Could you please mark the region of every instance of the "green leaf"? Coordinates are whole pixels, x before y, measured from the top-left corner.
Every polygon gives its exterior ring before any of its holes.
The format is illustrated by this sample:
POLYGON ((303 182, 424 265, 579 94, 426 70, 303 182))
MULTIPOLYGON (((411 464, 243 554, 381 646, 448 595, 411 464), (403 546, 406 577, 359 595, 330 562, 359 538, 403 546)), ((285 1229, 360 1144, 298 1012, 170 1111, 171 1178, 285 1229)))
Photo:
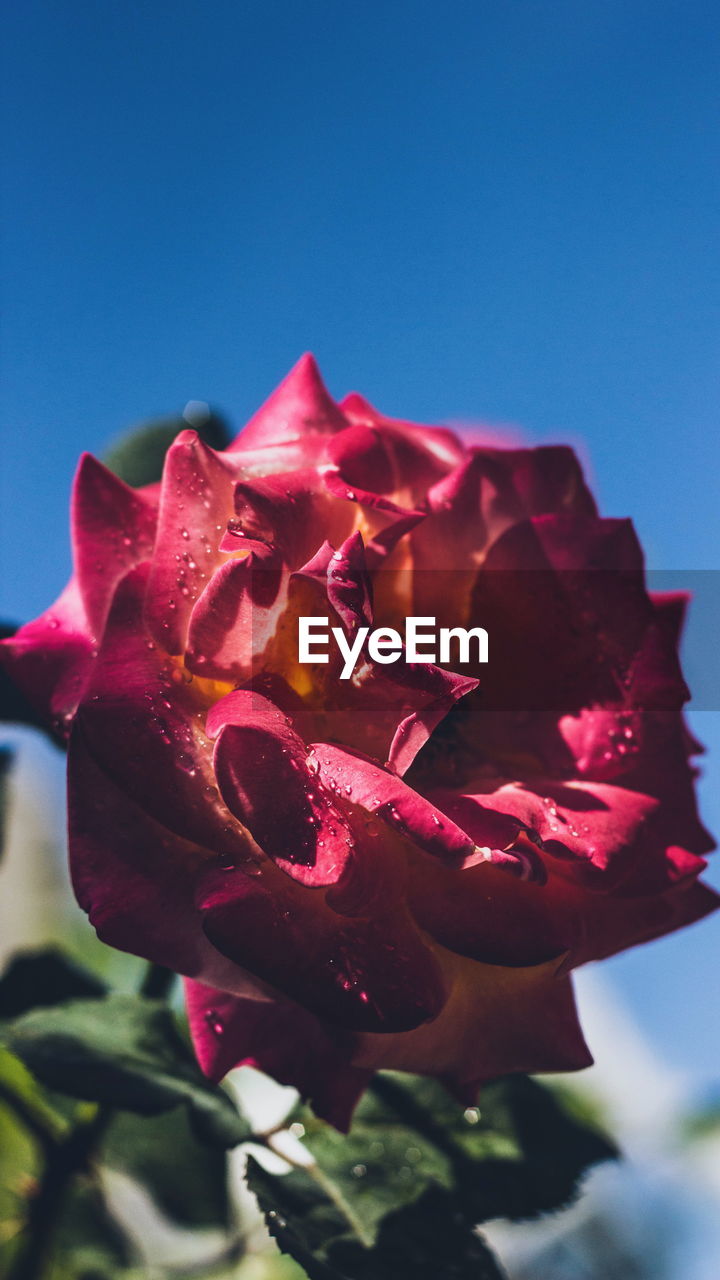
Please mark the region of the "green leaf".
POLYGON ((170 1010, 163 1003, 136 996, 111 994, 102 999, 84 999, 28 1012, 4 1028, 8 1046, 45 1085, 71 1096, 145 1114, 157 1114, 184 1103, 197 1136, 215 1146, 232 1147, 247 1138, 249 1129, 226 1092, 204 1078, 190 1049, 181 1036, 170 1010))
POLYGON ((91 972, 84 968, 55 946, 16 954, 0 980, 0 1019, 14 1018, 30 1009, 40 1006, 53 1006, 72 998, 103 995, 106 989, 105 984, 91 972))
POLYGON ((453 1184, 452 1169, 447 1156, 391 1109, 371 1090, 360 1100, 349 1135, 342 1134, 304 1109, 292 1118, 301 1120, 305 1129, 304 1142, 317 1162, 356 1213, 367 1236, 374 1241, 380 1222, 386 1213, 412 1203, 430 1183, 452 1188, 453 1184))
POLYGON ((131 486, 137 487, 160 481, 166 452, 179 432, 191 428, 195 429, 206 444, 216 449, 223 449, 230 442, 230 433, 224 418, 204 406, 193 413, 186 412, 187 416, 167 417, 152 420, 133 428, 111 447, 105 454, 104 461, 108 468, 131 486))
POLYGON ((0 1101, 12 1111, 16 1118, 42 1146, 66 1136, 70 1123, 67 1106, 58 1108, 20 1060, 0 1044, 0 1101))
POLYGON ((407 1276, 417 1280, 503 1280, 503 1273, 487 1246, 458 1211, 450 1194, 438 1187, 429 1187, 415 1203, 387 1215, 381 1223, 374 1246, 368 1247, 354 1235, 343 1213, 327 1196, 310 1171, 297 1169, 281 1177, 269 1175, 252 1157, 248 1162, 248 1180, 266 1217, 267 1226, 283 1252, 290 1254, 305 1270, 310 1280, 394 1280, 407 1276))
POLYGON ((480 1108, 463 1108, 434 1080, 382 1072, 358 1105, 350 1135, 343 1136, 302 1108, 293 1119, 304 1126, 304 1141, 318 1166, 274 1178, 253 1163, 249 1177, 279 1244, 319 1280, 342 1276, 349 1280, 384 1280, 399 1274, 412 1274, 415 1279, 496 1277, 502 1273, 473 1228, 493 1217, 525 1218, 562 1206, 576 1193, 581 1176, 592 1163, 614 1156, 615 1148, 597 1128, 582 1120, 549 1089, 523 1076, 509 1077, 484 1086, 480 1108))
MULTIPOLYGON (((0 1275, 7 1274, 11 1260, 15 1253, 27 1215, 28 1198, 35 1187, 42 1168, 42 1155, 37 1144, 15 1110, 0 1095, 0 1275)), ((7 1075, 7 1062, 0 1066, 0 1076, 7 1075)))
POLYGON ((225 1153, 218 1148, 201 1143, 194 1134, 184 1110, 176 1108, 156 1116, 141 1116, 128 1112, 118 1112, 107 1131, 102 1151, 102 1165, 128 1175, 147 1189, 163 1213, 179 1224, 189 1228, 210 1227, 229 1228, 230 1216, 225 1153))
POLYGON ((381 1072, 359 1104, 349 1136, 344 1136, 303 1110, 306 1146, 356 1209, 366 1228, 372 1233, 385 1212, 413 1202, 430 1185, 460 1190, 468 1215, 476 1223, 495 1217, 525 1218, 563 1205, 572 1197, 584 1172, 593 1164, 617 1155, 614 1145, 597 1128, 579 1120, 552 1090, 525 1076, 511 1076, 484 1086, 478 1108, 462 1108, 438 1082, 425 1078, 381 1072))

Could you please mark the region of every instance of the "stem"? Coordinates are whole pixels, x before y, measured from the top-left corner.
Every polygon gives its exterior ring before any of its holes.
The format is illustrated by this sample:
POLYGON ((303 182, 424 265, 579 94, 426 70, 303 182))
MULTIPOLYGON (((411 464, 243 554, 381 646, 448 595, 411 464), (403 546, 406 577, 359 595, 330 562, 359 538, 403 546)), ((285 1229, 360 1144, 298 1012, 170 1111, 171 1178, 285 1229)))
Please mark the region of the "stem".
MULTIPOLYGON (((37 1194, 30 1200, 27 1220, 21 1236, 21 1242, 7 1280, 39 1280, 50 1257, 55 1231, 61 1219, 66 1199, 75 1176, 90 1169, 97 1149, 114 1114, 112 1106, 98 1106, 92 1118, 76 1125, 66 1137, 60 1139, 48 1132, 38 1116, 21 1100, 0 1087, 0 1095, 13 1106, 29 1130, 42 1145, 45 1156, 45 1168, 37 1194)), ((166 998, 175 979, 174 972, 159 965, 151 964, 146 970, 139 993, 148 998, 166 998)))
POLYGON ((109 1109, 99 1107, 92 1119, 77 1126, 65 1140, 54 1145, 48 1153, 43 1178, 37 1194, 30 1202, 27 1220, 22 1234, 20 1247, 9 1272, 8 1280, 39 1280, 49 1257, 55 1230, 60 1220, 68 1191, 76 1174, 88 1171, 98 1142, 103 1135, 112 1114, 109 1109))

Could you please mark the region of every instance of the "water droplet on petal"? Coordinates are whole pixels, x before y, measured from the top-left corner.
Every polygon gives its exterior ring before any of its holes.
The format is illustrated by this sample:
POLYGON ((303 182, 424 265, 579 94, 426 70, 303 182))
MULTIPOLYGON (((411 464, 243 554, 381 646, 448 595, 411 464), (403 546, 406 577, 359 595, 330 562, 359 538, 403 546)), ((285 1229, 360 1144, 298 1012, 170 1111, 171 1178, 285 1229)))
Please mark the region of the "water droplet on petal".
POLYGON ((218 1037, 223 1034, 225 1028, 223 1021, 219 1014, 215 1010, 211 1009, 205 1013, 205 1020, 212 1033, 218 1037))

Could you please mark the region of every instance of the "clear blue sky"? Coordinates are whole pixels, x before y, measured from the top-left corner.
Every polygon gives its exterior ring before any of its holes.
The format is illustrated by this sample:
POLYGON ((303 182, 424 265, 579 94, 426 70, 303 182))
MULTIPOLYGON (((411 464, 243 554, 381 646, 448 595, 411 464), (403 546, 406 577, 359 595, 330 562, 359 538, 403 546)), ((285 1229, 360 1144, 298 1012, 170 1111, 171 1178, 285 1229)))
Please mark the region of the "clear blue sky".
MULTIPOLYGON (((720 8, 709 0, 243 0, 24 1, 4 8, 3 420, 3 612, 18 619, 40 612, 68 576, 67 492, 77 456, 86 447, 98 454, 129 422, 180 409, 190 398, 209 400, 240 425, 304 349, 314 349, 332 391, 361 390, 387 411, 427 421, 477 418, 520 426, 529 440, 562 439, 581 444, 606 514, 632 515, 655 568, 689 570, 720 568, 720 257, 720 8)), ((720 925, 714 922, 608 965, 670 1060, 720 1075, 720 1030, 705 1006, 708 976, 716 970, 720 925)), ((696 730, 716 747, 704 789, 706 817, 720 831, 720 715, 702 712, 696 730)), ((695 661, 716 662, 715 637, 694 632, 695 661)))

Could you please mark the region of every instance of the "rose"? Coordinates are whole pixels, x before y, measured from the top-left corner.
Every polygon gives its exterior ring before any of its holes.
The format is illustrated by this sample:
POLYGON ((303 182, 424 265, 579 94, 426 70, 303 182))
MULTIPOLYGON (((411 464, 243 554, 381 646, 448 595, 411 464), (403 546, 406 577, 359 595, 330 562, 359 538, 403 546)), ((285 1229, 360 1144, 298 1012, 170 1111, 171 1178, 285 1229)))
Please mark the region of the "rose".
POLYGON ((690 755, 695 748, 680 718, 686 692, 675 656, 684 603, 680 596, 651 599, 645 590, 641 554, 629 521, 601 519, 570 449, 467 447, 450 432, 383 418, 356 394, 335 405, 306 356, 227 451, 214 452, 185 430, 168 450, 162 484, 132 491, 89 456, 80 465, 72 499, 75 576, 55 606, 4 646, 4 661, 21 688, 68 741, 70 859, 75 890, 101 939, 185 974, 191 1026, 200 1062, 217 1079, 238 1063, 250 1061, 303 1092, 321 1114, 343 1127, 372 1070, 386 1066, 436 1075, 469 1101, 482 1080, 507 1071, 575 1069, 591 1061, 576 1018, 569 970, 698 919, 716 906, 715 894, 696 880, 710 843, 696 815, 690 755), (382 667, 365 655, 349 681, 339 680, 338 660, 310 667, 297 661, 297 618, 324 615, 351 636, 359 626, 397 626, 409 614, 435 617, 438 625, 487 627, 491 661, 475 671, 401 661, 382 667))

